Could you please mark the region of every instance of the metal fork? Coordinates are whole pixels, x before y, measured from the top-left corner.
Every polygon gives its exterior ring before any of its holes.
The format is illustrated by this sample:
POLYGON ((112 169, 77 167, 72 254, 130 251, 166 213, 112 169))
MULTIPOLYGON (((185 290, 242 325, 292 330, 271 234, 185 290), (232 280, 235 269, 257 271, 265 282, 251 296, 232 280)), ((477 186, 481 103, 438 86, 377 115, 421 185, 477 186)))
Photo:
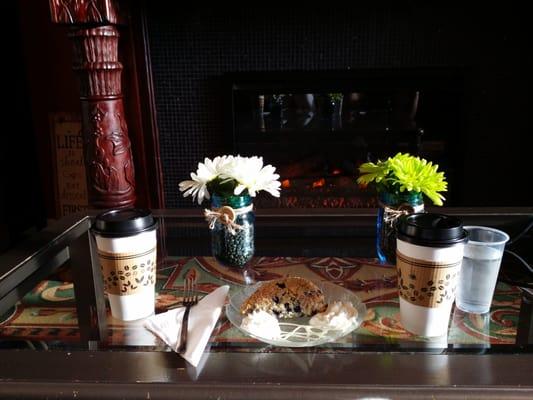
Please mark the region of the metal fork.
POLYGON ((189 314, 192 307, 198 303, 198 295, 195 295, 195 281, 189 278, 185 280, 185 288, 183 300, 182 304, 185 306, 185 311, 183 315, 181 332, 180 337, 180 344, 177 350, 178 353, 182 353, 186 350, 187 340, 189 314))

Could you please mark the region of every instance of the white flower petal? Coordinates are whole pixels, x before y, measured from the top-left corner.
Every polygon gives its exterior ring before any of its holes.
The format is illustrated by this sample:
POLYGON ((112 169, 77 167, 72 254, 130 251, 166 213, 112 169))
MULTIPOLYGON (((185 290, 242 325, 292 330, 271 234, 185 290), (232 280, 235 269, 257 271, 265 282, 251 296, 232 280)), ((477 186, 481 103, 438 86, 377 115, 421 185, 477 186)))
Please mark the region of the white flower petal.
POLYGON ((240 184, 236 186, 234 190, 234 193, 235 195, 239 195, 243 192, 242 191, 246 189, 246 186, 245 186, 241 184, 240 184))
POLYGON ((183 193, 183 196, 186 197, 192 194, 194 198, 199 189, 198 185, 190 188, 183 193))
POLYGON ((184 191, 189 188, 197 184, 196 183, 195 181, 186 180, 179 183, 179 187, 180 191, 184 191))
POLYGON ((225 181, 235 180, 238 183, 234 189, 234 195, 240 195, 246 190, 250 196, 254 196, 260 191, 266 191, 274 196, 279 197, 281 185, 279 181, 280 175, 275 173, 276 168, 271 165, 264 165, 262 157, 255 156, 251 157, 224 155, 218 156, 213 159, 205 158, 203 163, 198 163, 197 171, 190 174, 192 180, 180 182, 179 187, 185 197, 191 195, 194 199, 197 195, 197 199, 200 204, 204 199, 209 199, 210 195, 206 185, 215 178, 219 178, 225 181))
POLYGON ((201 204, 206 196, 207 188, 205 186, 201 186, 198 192, 198 204, 201 204))

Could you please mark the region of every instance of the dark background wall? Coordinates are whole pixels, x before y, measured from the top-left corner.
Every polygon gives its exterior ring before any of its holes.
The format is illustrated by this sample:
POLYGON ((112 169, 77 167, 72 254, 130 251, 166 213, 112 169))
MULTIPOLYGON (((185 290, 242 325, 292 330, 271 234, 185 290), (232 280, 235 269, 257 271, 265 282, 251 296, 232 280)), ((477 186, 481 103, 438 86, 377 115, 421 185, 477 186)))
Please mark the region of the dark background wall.
POLYGON ((459 171, 467 184, 460 188, 461 196, 454 197, 455 205, 532 205, 526 191, 533 181, 532 169, 525 164, 531 149, 528 145, 531 134, 531 43, 527 34, 526 11, 510 3, 479 7, 470 6, 448 6, 432 7, 421 1, 400 1, 392 4, 376 3, 357 3, 350 6, 294 6, 253 8, 247 5, 231 8, 192 7, 179 9, 160 3, 148 5, 148 20, 167 207, 191 206, 190 199, 182 199, 178 189, 178 182, 186 178, 204 156, 212 156, 231 149, 224 132, 224 95, 220 82, 225 73, 260 71, 326 71, 376 67, 463 67, 472 73, 468 76, 466 99, 467 116, 464 158, 459 171))
POLYGON ((48 2, 42 1, 19 0, 5 3, 5 12, 9 37, 5 40, 7 48, 5 54, 7 72, 5 76, 7 99, 3 114, 5 123, 3 127, 0 148, 0 251, 15 243, 31 229, 40 228, 46 224, 46 217, 54 217, 55 210, 50 125, 49 113, 54 112, 74 112, 79 111, 76 81, 70 66, 71 62, 70 45, 65 34, 52 25, 49 14, 48 2))

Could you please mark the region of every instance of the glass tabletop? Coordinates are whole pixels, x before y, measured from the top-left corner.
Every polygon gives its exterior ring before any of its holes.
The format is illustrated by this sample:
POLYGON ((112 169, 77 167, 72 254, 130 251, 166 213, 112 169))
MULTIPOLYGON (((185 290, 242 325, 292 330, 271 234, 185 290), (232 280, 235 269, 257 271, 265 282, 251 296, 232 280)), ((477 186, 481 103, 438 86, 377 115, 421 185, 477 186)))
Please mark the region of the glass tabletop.
MULTIPOLYGON (((361 326, 349 334, 332 342, 313 347, 290 350, 313 353, 382 352, 405 353, 419 352, 443 354, 468 353, 532 353, 531 306, 523 303, 532 280, 515 256, 505 255, 490 312, 486 314, 470 314, 453 307, 447 337, 432 338, 416 336, 405 330, 400 323, 396 270, 394 266, 380 263, 375 257, 375 210, 259 210, 256 221, 256 248, 254 257, 244 268, 226 267, 211 256, 209 228, 198 210, 155 211, 159 223, 155 313, 162 313, 182 299, 185 278, 192 276, 196 282, 197 294, 201 297, 224 285, 230 285, 230 296, 247 285, 287 276, 299 276, 320 281, 327 281, 351 291, 364 302, 367 311, 361 326)), ((82 349, 87 346, 81 335, 77 315, 72 271, 74 260, 69 260, 65 265, 42 277, 34 277, 36 283, 21 298, 0 315, 0 348, 59 349, 82 349)), ((143 320, 125 322, 112 318, 108 306, 106 312, 107 328, 96 348, 153 351, 170 351, 163 342, 144 327, 143 320)), ((267 344, 246 335, 232 325, 223 313, 210 339, 209 352, 283 353, 288 349, 267 344)), ((517 237, 531 219, 531 212, 525 211, 446 209, 447 213, 459 216, 464 223, 497 227, 517 237)), ((63 222, 55 231, 55 240, 42 243, 45 249, 68 235, 72 227, 86 216, 80 216, 63 222)), ((531 249, 517 241, 514 248, 523 259, 531 259, 531 249)), ((39 258, 39 249, 29 257, 39 258)))
POLYGON ((183 297, 184 278, 195 278, 198 296, 204 296, 222 285, 229 285, 232 294, 252 284, 287 275, 302 276, 341 287, 363 301, 367 311, 359 328, 331 342, 311 347, 279 347, 261 342, 237 330, 222 313, 197 366, 189 364, 145 328, 142 321, 121 322, 110 315, 94 241, 89 232, 95 213, 65 217, 0 257, 0 397, 63 398, 65 394, 89 398, 176 398, 270 398, 291 399, 295 397, 340 399, 346 397, 403 399, 439 397, 454 398, 485 397, 488 391, 497 398, 530 398, 533 391, 533 340, 531 276, 520 260, 532 260, 531 232, 526 233, 533 221, 533 209, 451 209, 439 208, 439 212, 460 217, 466 225, 493 226, 511 235, 510 253, 505 255, 490 313, 483 315, 468 314, 454 308, 447 335, 438 339, 415 336, 403 329, 399 317, 396 267, 379 263, 375 257, 376 209, 333 210, 257 210, 255 256, 244 269, 225 267, 212 258, 209 229, 199 209, 153 211, 159 222, 155 313, 162 313, 183 297))

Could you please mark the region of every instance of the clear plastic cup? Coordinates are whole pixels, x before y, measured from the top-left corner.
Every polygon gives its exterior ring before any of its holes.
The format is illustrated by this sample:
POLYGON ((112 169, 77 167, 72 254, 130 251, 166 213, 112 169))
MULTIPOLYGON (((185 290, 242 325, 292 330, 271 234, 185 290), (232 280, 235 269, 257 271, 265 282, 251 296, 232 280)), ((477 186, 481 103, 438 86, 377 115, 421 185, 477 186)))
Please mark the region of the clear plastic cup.
POLYGON ((505 245, 509 238, 508 234, 502 231, 493 228, 480 226, 466 226, 463 228, 469 232, 469 241, 465 246, 462 265, 457 288, 456 301, 456 305, 460 310, 471 313, 480 314, 489 312, 496 284, 505 245))

